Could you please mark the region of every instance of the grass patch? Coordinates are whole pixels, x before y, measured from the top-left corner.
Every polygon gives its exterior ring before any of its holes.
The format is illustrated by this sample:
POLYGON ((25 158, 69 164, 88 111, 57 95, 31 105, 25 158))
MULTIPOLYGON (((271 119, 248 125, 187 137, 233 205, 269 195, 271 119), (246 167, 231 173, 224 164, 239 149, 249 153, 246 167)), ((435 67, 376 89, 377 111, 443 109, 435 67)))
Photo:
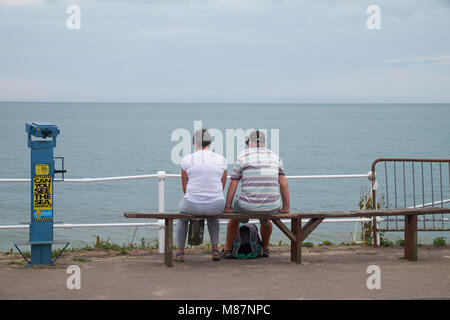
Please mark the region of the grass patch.
POLYGON ((9 264, 7 265, 18 265, 23 266, 23 262, 16 261, 12 261, 7 263, 9 264))
POLYGON ((141 237, 139 246, 136 248, 143 250, 154 249, 158 249, 159 247, 159 240, 157 239, 152 239, 146 242, 145 239, 146 238, 142 238, 141 237))
POLYGON ((382 232, 380 232, 379 235, 380 246, 385 247, 391 247, 395 244, 393 242, 386 238, 382 232))
POLYGON ((312 247, 315 245, 311 242, 302 242, 302 247, 312 247))
POLYGON ((433 246, 435 247, 439 247, 446 246, 447 242, 446 244, 446 238, 442 236, 440 237, 436 237, 438 238, 433 239, 433 246))
POLYGON ((351 241, 353 242, 341 242, 341 245, 347 246, 351 246, 360 245, 355 241, 351 241))
POLYGON ((324 240, 321 244, 318 245, 323 246, 327 246, 335 244, 333 243, 332 242, 328 240, 324 240))

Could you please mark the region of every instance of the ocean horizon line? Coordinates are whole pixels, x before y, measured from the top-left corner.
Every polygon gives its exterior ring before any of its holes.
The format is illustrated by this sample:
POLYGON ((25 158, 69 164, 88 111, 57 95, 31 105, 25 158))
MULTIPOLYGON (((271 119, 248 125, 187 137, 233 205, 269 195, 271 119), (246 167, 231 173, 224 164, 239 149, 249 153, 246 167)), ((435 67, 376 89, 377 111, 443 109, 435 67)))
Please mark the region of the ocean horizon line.
POLYGON ((446 102, 247 102, 243 101, 227 102, 216 102, 212 101, 206 102, 195 101, 171 102, 164 101, 160 102, 131 102, 121 101, 117 102, 113 101, 39 101, 17 100, 12 100, 10 101, 6 100, 4 101, 0 101, 1 104, 10 103, 42 103, 59 104, 63 103, 78 104, 131 104, 138 105, 136 104, 167 105, 180 105, 184 104, 188 105, 197 104, 205 105, 209 104, 222 105, 233 105, 237 104, 256 105, 275 105, 273 104, 282 105, 421 105, 425 104, 436 105, 443 105, 450 104, 450 101, 446 102))

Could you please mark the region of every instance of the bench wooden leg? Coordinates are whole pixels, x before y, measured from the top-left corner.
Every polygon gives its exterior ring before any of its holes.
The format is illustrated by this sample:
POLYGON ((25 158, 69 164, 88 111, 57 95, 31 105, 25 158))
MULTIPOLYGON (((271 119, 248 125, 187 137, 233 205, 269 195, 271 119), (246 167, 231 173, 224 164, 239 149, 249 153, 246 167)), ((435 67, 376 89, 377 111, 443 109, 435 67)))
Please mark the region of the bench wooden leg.
POLYGON ((292 234, 293 232, 296 237, 296 241, 291 241, 291 262, 300 263, 301 263, 301 251, 302 233, 302 229, 301 218, 292 218, 291 221, 291 228, 292 234))
POLYGON ((173 255, 172 251, 173 241, 173 219, 165 219, 165 241, 164 245, 165 251, 165 262, 166 266, 171 267, 173 266, 173 255))
POLYGON ((417 215, 405 215, 405 226, 404 231, 405 229, 404 239, 405 243, 404 244, 404 255, 406 260, 413 261, 417 261, 417 215))

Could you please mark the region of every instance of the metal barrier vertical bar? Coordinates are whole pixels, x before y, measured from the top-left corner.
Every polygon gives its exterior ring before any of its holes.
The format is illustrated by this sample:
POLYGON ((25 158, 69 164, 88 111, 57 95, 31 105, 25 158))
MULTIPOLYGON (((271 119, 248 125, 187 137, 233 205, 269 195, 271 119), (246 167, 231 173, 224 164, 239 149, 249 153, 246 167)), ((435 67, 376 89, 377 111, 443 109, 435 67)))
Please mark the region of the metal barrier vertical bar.
MULTIPOLYGON (((159 195, 158 204, 158 212, 162 214, 165 210, 165 186, 166 172, 164 171, 159 171, 157 172, 158 176, 158 197, 159 195)), ((165 251, 164 245, 165 241, 165 221, 164 219, 160 219, 158 220, 159 230, 159 253, 164 253, 165 251)))
MULTIPOLYGON (((394 192, 395 200, 395 209, 397 209, 398 208, 397 193, 396 169, 396 163, 395 161, 393 162, 394 166, 394 188, 395 194, 394 192)), ((397 230, 398 228, 398 220, 396 215, 395 220, 395 224, 397 230)))
MULTIPOLYGON (((439 162, 440 179, 440 191, 441 205, 441 209, 443 206, 443 197, 442 180, 442 164, 440 163, 439 162)), ((441 213, 441 227, 444 228, 444 215, 445 214, 441 213)))
POLYGON ((414 208, 416 207, 416 203, 415 188, 415 175, 414 166, 414 162, 410 163, 412 164, 412 168, 413 184, 413 198, 414 208))
POLYGON ((394 167, 394 191, 395 209, 397 209, 397 192, 396 175, 396 163, 395 160, 393 163, 394 167))
POLYGON ((404 160, 402 164, 403 170, 403 184, 404 200, 404 205, 405 209, 407 207, 406 196, 406 185, 405 168, 405 164, 404 160))
MULTIPOLYGON (((421 173, 422 189, 422 207, 425 207, 425 202, 424 197, 425 199, 424 190, 424 177, 423 162, 421 162, 421 173)), ((425 216, 423 219, 424 229, 426 228, 426 221, 425 216)))
POLYGON ((387 166, 386 161, 384 161, 385 173, 385 177, 386 193, 387 209, 389 209, 389 196, 388 181, 387 170, 387 166))
MULTIPOLYGON (((386 193, 387 209, 389 209, 389 193, 388 184, 387 167, 387 163, 388 162, 384 161, 385 173, 385 177, 386 193)), ((388 229, 389 227, 389 216, 386 217, 386 223, 388 229)))
POLYGON ((404 201, 404 208, 408 207, 407 206, 406 195, 406 185, 405 168, 405 161, 403 161, 402 164, 403 181, 403 185, 404 201))
MULTIPOLYGON (((376 197, 376 190, 375 186, 377 182, 376 180, 376 176, 375 169, 376 162, 374 162, 373 164, 372 162, 371 175, 370 175, 372 190, 372 208, 373 210, 377 210, 376 197)), ((376 217, 372 217, 372 223, 373 243, 373 247, 376 248, 378 247, 378 230, 377 232, 378 226, 376 217)))
MULTIPOLYGON (((434 202, 434 193, 433 176, 433 171, 432 162, 430 162, 430 167, 431 185, 431 190, 432 204, 433 209, 435 205, 434 202)), ((433 228, 435 228, 435 216, 433 213, 432 218, 433 228)), ((424 219, 426 218, 424 215, 424 219)))

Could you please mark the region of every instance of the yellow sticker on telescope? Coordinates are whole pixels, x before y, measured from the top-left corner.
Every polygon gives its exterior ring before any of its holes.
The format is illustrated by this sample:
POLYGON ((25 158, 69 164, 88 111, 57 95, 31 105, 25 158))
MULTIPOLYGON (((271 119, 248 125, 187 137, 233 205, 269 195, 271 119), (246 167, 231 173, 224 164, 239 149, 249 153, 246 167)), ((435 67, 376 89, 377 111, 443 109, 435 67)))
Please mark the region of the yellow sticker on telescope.
POLYGON ((38 175, 49 175, 49 165, 47 164, 36 164, 35 167, 35 174, 38 175))
POLYGON ((35 176, 33 180, 33 206, 34 204, 33 216, 34 220, 41 221, 51 221, 53 217, 52 202, 52 180, 53 180, 51 176, 35 176))

